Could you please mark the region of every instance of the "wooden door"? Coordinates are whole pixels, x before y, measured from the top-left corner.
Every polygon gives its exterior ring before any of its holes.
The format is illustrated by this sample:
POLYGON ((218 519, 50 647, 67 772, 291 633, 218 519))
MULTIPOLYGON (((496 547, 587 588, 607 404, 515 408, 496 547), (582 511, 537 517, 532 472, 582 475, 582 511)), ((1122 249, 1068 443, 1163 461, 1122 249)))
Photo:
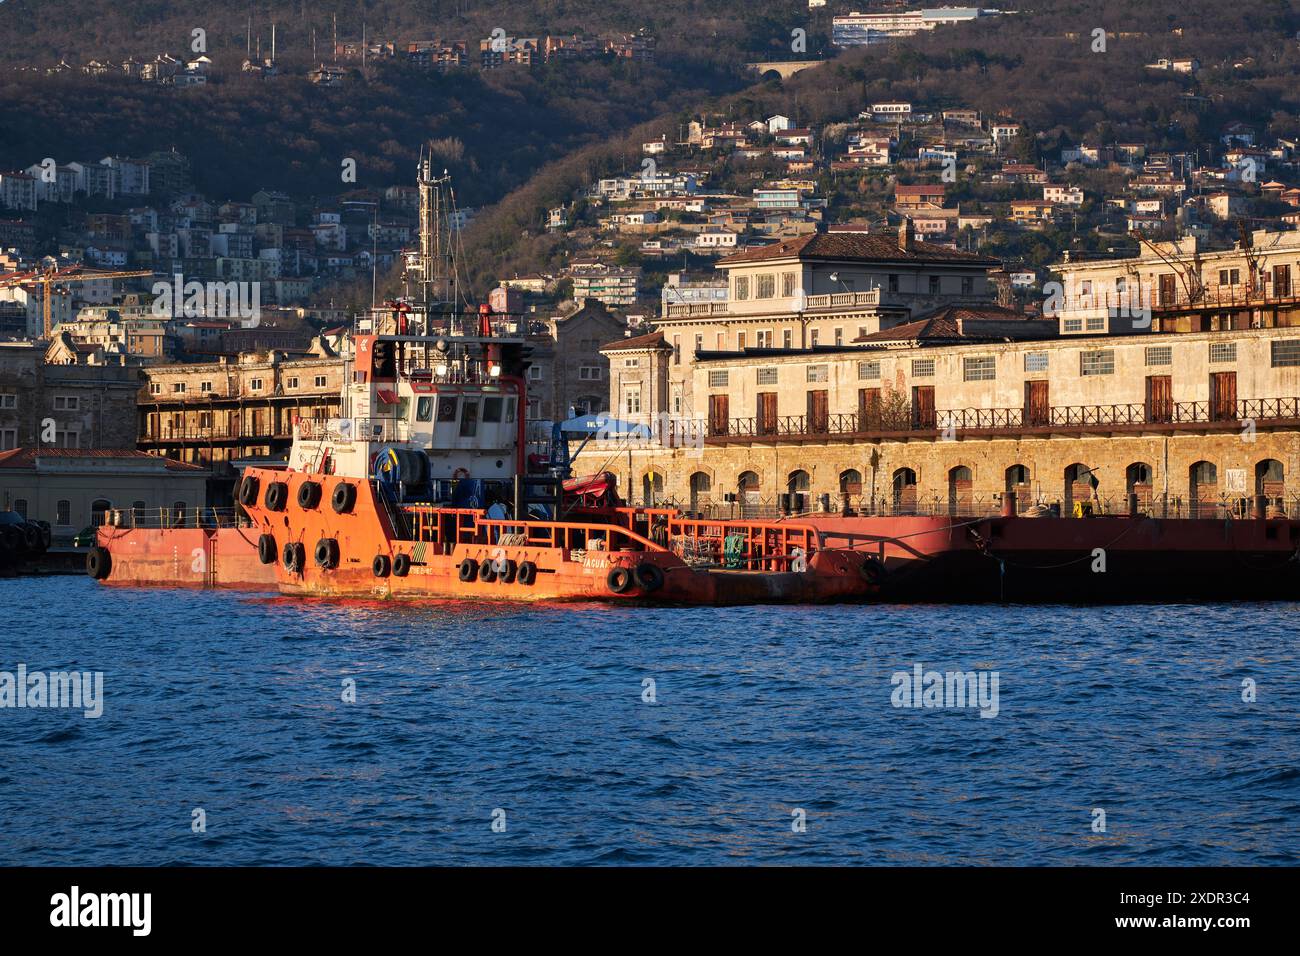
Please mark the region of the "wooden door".
POLYGON ((807 425, 809 434, 827 434, 829 424, 828 411, 828 390, 810 390, 807 395, 807 425))
POLYGON ((723 394, 709 395, 709 434, 715 436, 728 435, 729 417, 729 396, 723 394))
POLYGON ((932 429, 936 427, 935 401, 934 386, 914 386, 912 390, 913 394, 913 427, 920 429, 932 429))
POLYGON ((777 393, 759 393, 757 409, 757 434, 775 434, 777 430, 777 393))
POLYGON ((1211 399, 1211 421, 1222 421, 1236 419, 1236 407, 1237 403, 1236 390, 1236 371, 1230 371, 1211 373, 1210 391, 1211 399))
POLYGON ((1174 304, 1176 296, 1176 276, 1173 274, 1161 274, 1159 277, 1159 304, 1164 305, 1170 305, 1174 304))
POLYGON ((858 430, 863 432, 881 429, 881 388, 860 388, 859 393, 859 419, 858 430))
POLYGON ((1173 414, 1171 376, 1147 376, 1146 381, 1146 422, 1151 423, 1167 423, 1172 421, 1173 414))
POLYGON ((1273 297, 1289 297, 1291 294, 1291 270, 1290 265, 1277 265, 1273 267, 1273 297))
POLYGON ((1045 426, 1051 424, 1051 417, 1049 399, 1049 383, 1045 381, 1026 381, 1025 386, 1025 397, 1024 422, 1026 426, 1045 426))

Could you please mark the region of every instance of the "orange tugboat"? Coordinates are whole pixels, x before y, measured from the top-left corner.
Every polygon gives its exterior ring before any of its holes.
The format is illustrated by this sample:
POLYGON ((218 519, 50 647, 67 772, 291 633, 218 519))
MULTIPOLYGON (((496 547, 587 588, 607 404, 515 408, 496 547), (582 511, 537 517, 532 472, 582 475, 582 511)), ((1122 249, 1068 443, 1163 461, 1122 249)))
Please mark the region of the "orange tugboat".
POLYGON ((237 499, 251 520, 261 563, 275 566, 277 586, 282 593, 315 596, 532 600, 631 600, 710 605, 830 601, 865 598, 877 589, 877 561, 859 551, 824 548, 818 530, 795 522, 715 521, 686 518, 673 509, 624 508, 608 471, 583 478, 569 477, 567 446, 557 431, 551 454, 529 471, 522 409, 526 409, 524 339, 493 336, 490 314, 482 312, 477 336, 411 332, 418 320, 405 313, 394 316, 407 334, 369 334, 355 338, 355 366, 344 388, 342 407, 351 416, 326 422, 298 421, 287 469, 249 468, 237 487, 237 499))
MULTIPOLYGON (((101 528, 87 563, 88 574, 110 585, 279 588, 285 594, 359 598, 648 601, 699 604, 794 603, 860 599, 878 591, 879 560, 857 551, 824 547, 824 533, 798 522, 692 520, 671 509, 623 507, 610 472, 574 479, 564 432, 556 426, 546 455, 527 454, 525 408, 526 343, 485 306, 476 315, 460 313, 441 180, 434 179, 427 156, 419 167, 420 251, 407 262, 422 290, 415 298, 372 311, 365 334, 353 334, 353 356, 342 389, 341 418, 296 421, 287 467, 248 467, 237 486, 234 528, 101 528)), ((592 422, 588 437, 612 423, 592 422)))

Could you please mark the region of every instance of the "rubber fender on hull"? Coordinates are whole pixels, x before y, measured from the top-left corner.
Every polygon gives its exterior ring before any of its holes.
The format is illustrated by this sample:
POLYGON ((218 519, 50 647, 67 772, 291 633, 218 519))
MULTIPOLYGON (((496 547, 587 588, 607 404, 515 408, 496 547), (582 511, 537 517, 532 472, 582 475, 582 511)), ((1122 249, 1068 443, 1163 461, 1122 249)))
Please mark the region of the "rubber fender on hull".
POLYGON ((870 584, 875 585, 881 584, 887 575, 887 569, 881 560, 874 556, 867 556, 862 565, 860 570, 862 575, 870 584))
POLYGON ((488 561, 483 561, 479 567, 478 572, 478 578, 481 582, 488 583, 495 581, 497 577, 497 573, 492 562, 488 561))
POLYGON ((517 575, 518 583, 524 586, 530 586, 535 582, 537 574, 537 567, 532 561, 524 561, 519 565, 517 575))
POLYGON ((317 543, 314 550, 314 560, 319 567, 326 570, 332 570, 338 566, 340 554, 339 544, 336 538, 321 538, 317 543))
POLYGON ((640 562, 633 571, 633 577, 637 586, 647 593, 655 591, 662 587, 665 581, 664 571, 657 565, 650 562, 640 562))
POLYGON ((238 492, 238 502, 246 507, 252 506, 256 504, 258 498, 259 486, 259 481, 255 476, 247 475, 241 480, 238 492))
POLYGON ((319 505, 322 493, 321 485, 317 482, 308 480, 300 486, 297 497, 298 506, 304 509, 314 509, 319 505))
POLYGON ((475 579, 479 572, 478 563, 472 558, 466 557, 460 564, 458 570, 458 577, 461 582, 467 583, 475 579))
POLYGON ((275 562, 278 549, 274 537, 269 534, 261 534, 258 540, 258 553, 259 559, 263 565, 273 564, 275 562))
POLYGON ((266 508, 271 511, 278 512, 284 510, 288 499, 288 487, 286 483, 277 481, 269 484, 265 493, 264 502, 266 508))
POLYGON ((607 575, 607 585, 612 593, 623 594, 630 590, 633 584, 632 572, 622 566, 611 568, 607 575))
POLYGON ((517 577, 518 571, 518 566, 515 561, 506 559, 504 569, 498 575, 498 579, 502 582, 507 584, 514 583, 517 577))
POLYGON ((335 486, 331 499, 331 505, 334 512, 341 514, 350 513, 355 505, 357 494, 357 489, 355 484, 347 482, 342 482, 335 486))
POLYGON ((282 549, 282 559, 284 568, 291 573, 301 573, 305 564, 305 548, 301 543, 287 542, 282 549))
POLYGON ((411 559, 408 553, 400 553, 393 558, 393 574, 398 577, 405 577, 409 572, 411 565, 411 559))
POLYGON ((387 555, 380 554, 375 556, 372 562, 372 574, 377 578, 387 578, 392 568, 392 563, 390 559, 387 555))
POLYGON ((110 553, 102 547, 96 546, 88 552, 86 560, 86 569, 89 576, 96 580, 103 580, 109 576, 112 562, 110 553))

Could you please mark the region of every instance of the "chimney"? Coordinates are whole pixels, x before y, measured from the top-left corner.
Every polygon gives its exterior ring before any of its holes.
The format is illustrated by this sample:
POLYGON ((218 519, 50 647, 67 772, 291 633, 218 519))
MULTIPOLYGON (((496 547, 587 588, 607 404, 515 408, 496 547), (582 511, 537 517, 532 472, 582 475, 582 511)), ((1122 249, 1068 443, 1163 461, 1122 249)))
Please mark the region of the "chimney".
POLYGON ((912 221, 910 217, 906 217, 899 228, 898 237, 898 245, 900 250, 905 251, 912 251, 914 247, 915 237, 912 221))

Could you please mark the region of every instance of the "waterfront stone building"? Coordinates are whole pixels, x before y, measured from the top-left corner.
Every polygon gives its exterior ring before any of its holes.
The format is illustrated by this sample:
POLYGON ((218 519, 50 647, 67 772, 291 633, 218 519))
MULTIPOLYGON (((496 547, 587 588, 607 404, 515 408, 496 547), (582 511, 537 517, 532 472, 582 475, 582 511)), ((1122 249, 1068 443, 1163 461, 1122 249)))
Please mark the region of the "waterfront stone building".
MULTIPOLYGON (((849 341, 772 347, 724 341, 720 348, 697 348, 686 370, 694 412, 673 417, 667 439, 632 446, 609 440, 589 452, 610 461, 635 500, 672 501, 691 510, 775 511, 782 507, 979 513, 997 509, 1007 491, 1016 491, 1017 505, 1127 509, 1132 495, 1142 511, 1173 514, 1244 513, 1248 497, 1261 494, 1295 514, 1300 486, 1300 319, 1300 301, 1274 280, 1238 301, 1203 295, 1154 301, 1148 326, 1061 332, 1059 323, 1076 301, 1049 322, 987 306, 942 306, 908 323, 882 323, 849 341)), ((611 382, 610 400, 624 418, 654 419, 672 388, 674 353, 663 327, 650 335, 605 346, 613 364, 639 374, 640 401, 630 401, 627 380, 611 382)), ((1162 249, 1128 271, 1200 269, 1190 252, 1185 263, 1162 249)), ((1067 289, 1084 273, 1094 266, 1070 264, 1061 267, 1067 289)))
POLYGON ((90 449, 133 449, 135 445, 135 399, 139 386, 138 369, 117 362, 105 364, 53 364, 46 360, 46 346, 28 342, 0 343, 0 450, 39 446, 90 449))
POLYGON ((277 457, 286 453, 292 441, 292 428, 295 417, 321 422, 339 416, 345 361, 318 337, 308 354, 276 351, 242 353, 235 360, 146 367, 138 391, 138 447, 155 454, 212 468, 218 477, 234 478, 230 463, 242 458, 277 457))

